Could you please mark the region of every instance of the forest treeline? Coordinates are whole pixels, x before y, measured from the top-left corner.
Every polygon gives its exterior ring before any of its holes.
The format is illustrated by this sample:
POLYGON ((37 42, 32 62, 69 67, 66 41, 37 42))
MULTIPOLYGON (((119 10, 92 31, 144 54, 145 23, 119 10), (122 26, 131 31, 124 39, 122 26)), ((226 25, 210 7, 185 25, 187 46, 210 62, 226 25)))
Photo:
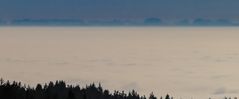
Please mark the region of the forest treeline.
MULTIPOLYGON (((4 81, 3 79, 0 79, 0 99, 157 99, 157 97, 152 93, 150 93, 149 97, 144 96, 146 95, 141 96, 134 90, 131 91, 127 93, 123 91, 118 91, 110 92, 109 90, 103 89, 100 83, 97 86, 93 83, 89 85, 86 85, 86 87, 81 87, 78 85, 72 86, 74 85, 66 85, 65 81, 60 81, 50 82, 43 85, 39 84, 38 83, 35 87, 31 87, 16 81, 11 82, 7 80, 8 81, 4 81)), ((168 94, 164 97, 160 97, 159 99, 173 99, 173 97, 170 97, 168 94)))

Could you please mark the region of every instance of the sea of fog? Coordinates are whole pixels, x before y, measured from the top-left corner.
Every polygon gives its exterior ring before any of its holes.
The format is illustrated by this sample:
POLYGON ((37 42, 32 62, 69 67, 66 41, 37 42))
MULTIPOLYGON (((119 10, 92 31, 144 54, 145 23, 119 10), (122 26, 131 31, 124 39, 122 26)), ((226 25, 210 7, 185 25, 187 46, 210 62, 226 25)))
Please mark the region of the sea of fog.
POLYGON ((101 83, 104 88, 112 90, 124 90, 128 91, 134 89, 140 93, 147 95, 152 91, 159 97, 168 93, 178 99, 204 99, 228 96, 234 97, 239 94, 239 28, 235 27, 0 27, 0 77, 5 79, 21 81, 28 84, 34 85, 37 83, 43 83, 56 80, 65 80, 69 84, 79 84, 83 87, 87 84, 94 82, 101 83))

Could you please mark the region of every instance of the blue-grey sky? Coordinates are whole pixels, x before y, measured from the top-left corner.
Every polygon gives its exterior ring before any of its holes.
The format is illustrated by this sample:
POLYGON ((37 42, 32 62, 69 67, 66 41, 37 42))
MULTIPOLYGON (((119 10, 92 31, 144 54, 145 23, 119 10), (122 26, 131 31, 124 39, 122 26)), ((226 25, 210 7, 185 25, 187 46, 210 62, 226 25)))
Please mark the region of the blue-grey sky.
POLYGON ((139 19, 147 17, 156 17, 173 19, 178 18, 176 19, 195 18, 211 18, 215 19, 222 18, 231 19, 235 19, 239 17, 239 12, 237 11, 239 8, 238 3, 239 5, 239 0, 0 0, 0 18, 6 19, 19 18, 47 18, 53 19, 57 18, 76 19, 109 19, 113 18, 128 19, 139 19))

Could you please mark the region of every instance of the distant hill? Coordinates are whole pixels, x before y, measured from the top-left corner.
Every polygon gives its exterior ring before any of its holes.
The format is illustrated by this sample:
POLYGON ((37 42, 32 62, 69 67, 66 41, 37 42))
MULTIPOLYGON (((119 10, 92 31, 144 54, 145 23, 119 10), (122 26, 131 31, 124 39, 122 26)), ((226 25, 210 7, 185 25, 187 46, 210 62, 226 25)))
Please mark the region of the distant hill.
POLYGON ((237 26, 239 25, 239 21, 234 20, 220 19, 213 19, 215 20, 209 19, 200 18, 192 19, 185 19, 169 20, 152 17, 153 18, 147 18, 139 20, 134 20, 114 19, 110 19, 106 20, 106 19, 90 20, 86 20, 62 19, 23 19, 5 20, 1 20, 0 18, 0 25, 5 26, 3 25, 7 25, 12 26, 10 25, 19 26, 43 26, 70 26, 68 25, 77 26, 237 26))
POLYGON ((147 18, 144 20, 144 24, 147 25, 160 25, 162 21, 161 19, 157 18, 147 18))

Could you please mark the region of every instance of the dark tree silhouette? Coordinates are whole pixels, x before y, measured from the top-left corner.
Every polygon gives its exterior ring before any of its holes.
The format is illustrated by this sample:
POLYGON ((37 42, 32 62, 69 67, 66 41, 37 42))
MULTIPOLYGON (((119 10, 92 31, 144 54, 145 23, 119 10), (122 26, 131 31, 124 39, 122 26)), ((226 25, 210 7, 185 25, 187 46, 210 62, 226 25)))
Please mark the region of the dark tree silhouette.
POLYGON ((158 98, 154 96, 153 92, 152 92, 149 97, 149 99, 156 99, 158 98))
MULTIPOLYGON (((21 82, 12 81, 14 82, 6 81, 6 82, 2 79, 0 79, 0 99, 146 99, 146 95, 141 96, 134 90, 130 91, 128 94, 123 91, 120 91, 122 92, 116 90, 112 93, 108 90, 103 89, 100 83, 97 87, 94 83, 86 86, 85 88, 82 88, 78 85, 74 86, 72 85, 68 85, 63 81, 50 82, 43 85, 39 84, 36 85, 36 87, 32 87, 24 85, 22 85, 21 82)), ((149 99, 157 99, 152 92, 149 97, 149 99)), ((170 98, 165 98, 168 99, 170 98)))
POLYGON ((165 98, 166 99, 170 99, 170 97, 168 93, 165 98))

